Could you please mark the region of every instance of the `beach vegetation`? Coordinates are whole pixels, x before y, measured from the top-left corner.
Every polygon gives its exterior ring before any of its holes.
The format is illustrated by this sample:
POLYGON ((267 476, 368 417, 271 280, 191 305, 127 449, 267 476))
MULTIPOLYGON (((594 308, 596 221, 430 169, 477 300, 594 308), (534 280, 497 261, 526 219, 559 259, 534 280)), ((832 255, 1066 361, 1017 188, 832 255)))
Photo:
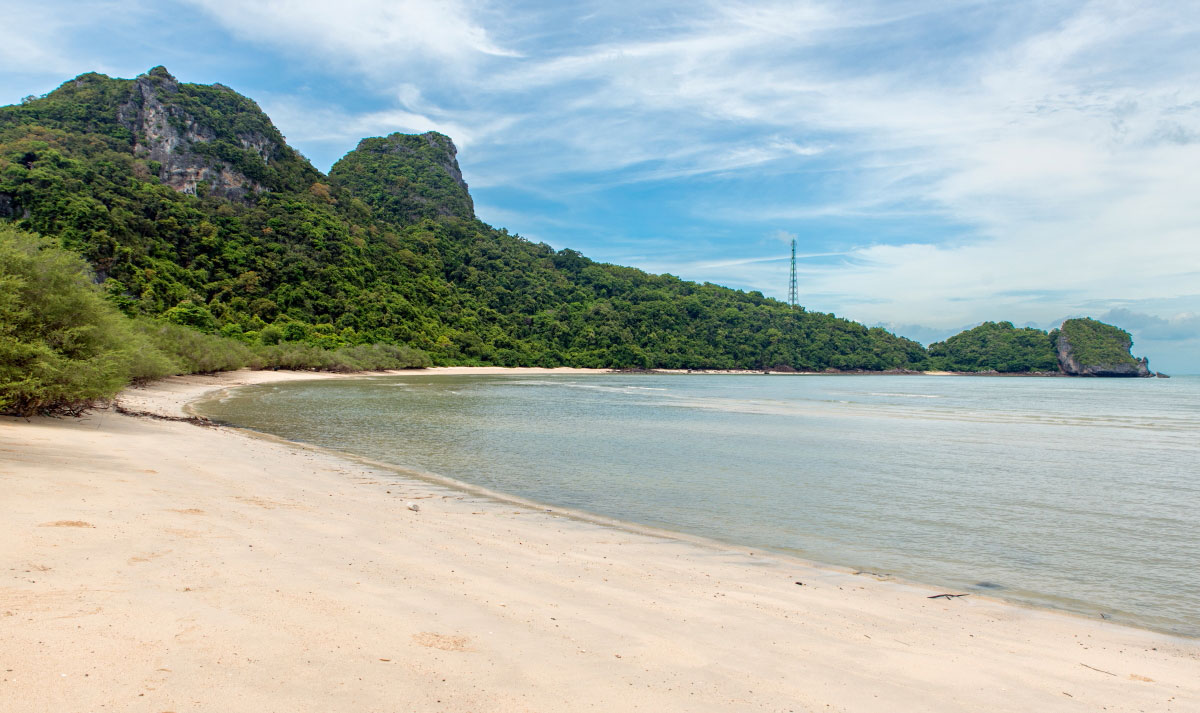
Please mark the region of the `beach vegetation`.
POLYGON ((351 372, 432 367, 432 363, 427 354, 408 347, 385 344, 362 344, 331 349, 325 349, 301 342, 291 342, 262 347, 254 352, 258 368, 312 370, 339 372, 351 372))
POLYGON ((89 267, 82 258, 44 238, 0 224, 0 412, 24 415, 47 411, 77 411, 96 400, 108 398, 132 381, 159 377, 176 372, 176 363, 147 343, 146 339, 93 283, 89 267))
MULTIPOLYGON (((307 341, 264 343, 240 333, 233 335, 201 331, 193 318, 179 321, 126 316, 96 282, 96 275, 85 260, 51 240, 0 223, 0 413, 26 415, 61 412, 76 413, 115 394, 127 385, 176 374, 207 373, 245 368, 281 368, 346 372, 430 366, 429 356, 411 348, 385 344, 356 344, 327 349, 307 341)), ((185 306, 175 314, 200 312, 185 306)), ((271 333, 269 324, 262 332, 271 333)))
POLYGON ((258 366, 263 362, 251 347, 236 339, 200 331, 195 328, 172 322, 142 318, 133 321, 135 329, 154 348, 169 358, 175 365, 175 374, 212 373, 258 366))

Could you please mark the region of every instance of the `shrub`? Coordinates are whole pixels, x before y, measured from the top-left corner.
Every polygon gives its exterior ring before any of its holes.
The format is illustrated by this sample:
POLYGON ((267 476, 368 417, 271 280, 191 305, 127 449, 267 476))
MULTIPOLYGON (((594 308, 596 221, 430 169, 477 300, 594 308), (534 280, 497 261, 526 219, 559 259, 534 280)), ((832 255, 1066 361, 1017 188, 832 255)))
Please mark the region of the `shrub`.
MULTIPOLYGON (((0 413, 27 415, 51 412, 78 413, 99 400, 110 398, 126 385, 182 373, 207 373, 244 368, 278 368, 346 372, 430 366, 430 359, 424 352, 386 344, 362 345, 329 350, 303 342, 270 343, 271 339, 305 330, 303 325, 267 326, 262 331, 266 345, 253 349, 235 338, 205 333, 183 324, 147 319, 132 320, 124 315, 93 282, 84 259, 47 239, 0 225, 0 413)), ((182 302, 174 317, 205 327, 209 310, 182 302)))
POLYGON ((136 331, 158 350, 178 364, 178 373, 208 373, 233 370, 249 366, 255 367, 260 364, 260 359, 249 347, 237 340, 221 336, 203 333, 182 325, 145 319, 136 321, 136 331))
POLYGON ((258 348, 260 368, 307 370, 342 372, 369 371, 389 369, 420 368, 431 366, 431 361, 427 354, 418 350, 386 344, 359 345, 332 350, 327 350, 308 344, 296 342, 289 342, 258 348))
POLYGON ((312 370, 328 370, 333 363, 328 351, 302 342, 283 342, 276 344, 258 348, 257 354, 264 368, 279 369, 312 370))
POLYGON ((216 330, 216 319, 206 306, 194 304, 191 300, 185 300, 164 312, 163 317, 166 321, 176 324, 192 327, 202 332, 210 333, 216 330))
POLYGON ((262 328, 258 333, 258 338, 261 343, 268 346, 279 344, 283 338, 283 332, 282 328, 276 325, 269 325, 262 328))
POLYGON ((407 347, 384 344, 347 346, 334 351, 333 356, 341 362, 353 368, 347 370, 372 370, 418 368, 426 368, 432 365, 429 356, 423 352, 407 347))
POLYGON ((172 373, 175 366, 171 360, 146 343, 114 305, 105 300, 99 288, 93 282, 85 262, 75 254, 57 247, 49 240, 5 226, 0 226, 0 412, 25 415, 54 411, 78 412, 97 400, 110 398, 131 380, 156 378, 172 373))

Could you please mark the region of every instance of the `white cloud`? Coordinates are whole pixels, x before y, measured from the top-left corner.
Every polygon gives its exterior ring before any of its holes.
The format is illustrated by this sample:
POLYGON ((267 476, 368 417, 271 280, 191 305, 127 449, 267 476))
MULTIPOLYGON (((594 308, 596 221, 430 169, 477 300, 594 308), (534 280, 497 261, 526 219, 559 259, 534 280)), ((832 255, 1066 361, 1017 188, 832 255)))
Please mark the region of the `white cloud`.
POLYGON ((1140 338, 1151 340, 1189 340, 1200 341, 1200 313, 1190 312, 1177 313, 1166 318, 1134 311, 1126 308, 1115 308, 1102 315, 1101 319, 1117 324, 1130 331, 1140 338))
POLYGON ((267 97, 259 103, 273 120, 286 127, 289 142, 323 142, 334 141, 352 144, 365 137, 382 135, 395 132, 420 133, 427 131, 437 131, 453 137, 459 149, 471 143, 475 135, 475 129, 454 122, 453 118, 424 114, 399 108, 352 114, 338 107, 324 104, 315 106, 297 101, 291 97, 267 97))
POLYGON ((207 12, 234 34, 249 40, 274 44, 296 55, 322 54, 352 61, 359 70, 379 77, 406 65, 448 65, 456 72, 464 71, 484 56, 518 56, 516 52, 498 45, 475 17, 480 7, 458 0, 344 0, 332 3, 321 0, 261 0, 257 2, 231 3, 224 0, 186 0, 207 12))
POLYGON ((110 60, 105 55, 76 41, 76 34, 85 29, 101 26, 115 16, 124 17, 141 16, 145 9, 140 1, 118 2, 109 0, 77 4, 65 9, 53 2, 29 3, 7 3, 3 9, 3 16, 7 29, 4 39, 0 44, 0 67, 6 68, 4 73, 50 77, 56 83, 88 71, 113 72, 110 60))

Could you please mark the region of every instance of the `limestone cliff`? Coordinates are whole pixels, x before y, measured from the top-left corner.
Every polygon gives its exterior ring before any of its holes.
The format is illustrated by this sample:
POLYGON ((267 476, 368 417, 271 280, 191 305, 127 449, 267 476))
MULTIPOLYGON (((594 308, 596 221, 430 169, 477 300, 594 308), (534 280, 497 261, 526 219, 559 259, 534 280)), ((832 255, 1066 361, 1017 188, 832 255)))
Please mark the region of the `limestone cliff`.
POLYGON ((1087 318, 1068 320, 1050 335, 1055 345, 1061 371, 1066 374, 1080 376, 1115 377, 1152 377, 1147 358, 1137 359, 1131 355, 1132 339, 1128 332, 1111 325, 1087 318))
POLYGON ((394 133, 389 136, 363 139, 356 148, 333 166, 328 177, 332 182, 350 189, 376 210, 402 222, 416 222, 422 219, 452 216, 467 220, 474 219, 473 203, 456 158, 457 150, 451 138, 436 132, 415 135, 394 133))
MULTIPOLYGON (((179 95, 179 84, 163 67, 157 67, 133 80, 129 100, 118 109, 118 121, 134 134, 134 156, 158 163, 160 181, 178 191, 196 195, 203 183, 208 194, 233 199, 240 199, 251 193, 262 192, 266 187, 232 166, 230 162, 197 150, 198 146, 211 143, 218 138, 214 128, 203 123, 183 108, 169 101, 179 95)), ((267 137, 254 133, 237 135, 238 143, 265 163, 274 152, 274 147, 267 137)))

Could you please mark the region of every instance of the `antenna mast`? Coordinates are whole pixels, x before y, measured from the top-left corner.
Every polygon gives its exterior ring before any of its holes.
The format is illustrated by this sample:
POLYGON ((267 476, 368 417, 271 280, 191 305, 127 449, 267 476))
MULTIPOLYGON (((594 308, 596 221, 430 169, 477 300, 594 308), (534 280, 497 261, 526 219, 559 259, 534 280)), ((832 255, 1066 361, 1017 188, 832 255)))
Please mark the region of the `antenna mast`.
POLYGON ((788 304, 792 309, 796 309, 798 301, 797 272, 796 269, 796 240, 793 238, 791 242, 791 254, 790 277, 788 300, 788 304))

